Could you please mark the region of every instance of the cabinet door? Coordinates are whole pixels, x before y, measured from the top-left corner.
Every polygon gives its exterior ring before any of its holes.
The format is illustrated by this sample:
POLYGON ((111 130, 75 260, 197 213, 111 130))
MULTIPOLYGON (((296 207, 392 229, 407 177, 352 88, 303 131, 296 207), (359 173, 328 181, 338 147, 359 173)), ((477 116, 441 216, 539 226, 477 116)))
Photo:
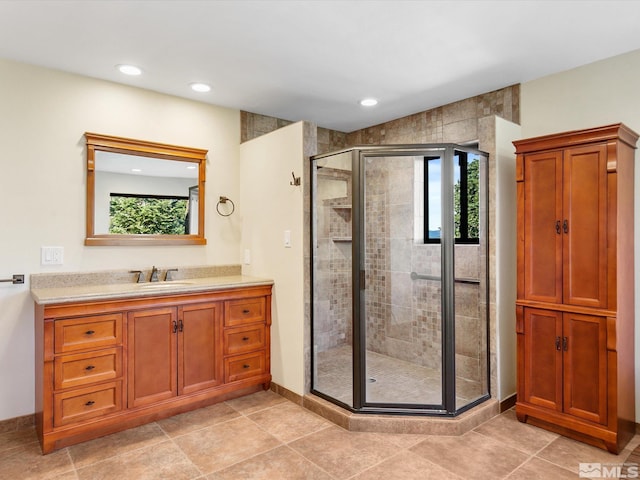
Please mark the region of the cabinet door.
POLYGON ((524 157, 524 261, 524 299, 552 303, 562 303, 562 151, 553 151, 528 155, 524 157))
POLYGON ((564 252, 563 263, 563 279, 564 303, 574 305, 602 308, 607 308, 607 171, 606 150, 603 143, 589 146, 567 149, 564 154, 563 233, 564 252))
POLYGON ((177 316, 175 308, 159 308, 128 313, 128 337, 127 341, 128 349, 128 407, 132 408, 157 402, 177 395, 177 336, 175 332, 177 328, 177 316))
POLYGON ((178 311, 179 321, 179 331, 178 342, 179 346, 178 357, 179 364, 178 393, 185 394, 216 386, 222 383, 223 374, 222 367, 222 342, 221 327, 222 303, 206 303, 179 307, 178 311))
POLYGON ((524 312, 524 401, 542 407, 558 411, 562 411, 562 352, 561 347, 562 325, 562 313, 553 311, 527 308, 524 312))
POLYGON ((564 313, 563 331, 565 339, 563 356, 564 372, 564 412, 597 423, 607 424, 607 360, 606 337, 606 318, 570 313, 564 313))

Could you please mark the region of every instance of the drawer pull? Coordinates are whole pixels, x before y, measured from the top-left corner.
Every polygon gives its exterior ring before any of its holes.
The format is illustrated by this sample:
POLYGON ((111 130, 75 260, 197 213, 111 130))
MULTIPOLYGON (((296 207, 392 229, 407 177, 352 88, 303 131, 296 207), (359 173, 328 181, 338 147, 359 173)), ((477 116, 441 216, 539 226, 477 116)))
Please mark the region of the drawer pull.
POLYGON ((87 335, 91 335, 95 334, 95 331, 93 330, 89 330, 84 333, 87 335))
POLYGON ((245 309, 241 312, 244 314, 249 314, 250 312, 250 310, 249 309, 245 309))
POLYGON ((244 336, 246 337, 242 337, 243 342, 244 341, 248 341, 249 339, 249 337, 248 337, 244 336))
POLYGON ((85 370, 90 371, 96 368, 94 367, 96 366, 91 365, 87 365, 89 366, 85 367, 85 370))
POLYGON ((243 367, 243 369, 246 369, 250 368, 250 365, 246 364, 244 364, 243 367))
POLYGON ((90 400, 91 401, 87 401, 85 404, 85 406, 92 406, 96 403, 95 402, 90 400))

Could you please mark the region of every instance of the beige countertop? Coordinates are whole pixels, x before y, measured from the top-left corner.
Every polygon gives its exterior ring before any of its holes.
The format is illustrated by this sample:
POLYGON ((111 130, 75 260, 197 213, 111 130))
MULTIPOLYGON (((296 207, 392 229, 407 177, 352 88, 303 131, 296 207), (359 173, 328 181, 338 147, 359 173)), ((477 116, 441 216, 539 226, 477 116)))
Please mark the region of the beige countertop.
POLYGON ((273 280, 242 275, 228 275, 226 276, 219 276, 192 278, 187 278, 171 281, 136 283, 121 283, 90 285, 81 285, 41 288, 31 288, 31 294, 36 303, 45 305, 83 301, 117 299, 164 295, 167 294, 222 290, 230 288, 269 285, 273 285, 273 280))

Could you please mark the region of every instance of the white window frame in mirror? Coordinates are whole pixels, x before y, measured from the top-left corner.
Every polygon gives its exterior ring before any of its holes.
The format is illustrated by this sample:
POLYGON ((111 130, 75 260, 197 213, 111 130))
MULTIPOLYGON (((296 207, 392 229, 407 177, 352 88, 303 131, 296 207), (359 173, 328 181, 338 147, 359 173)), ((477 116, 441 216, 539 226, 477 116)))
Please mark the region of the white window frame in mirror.
POLYGON ((205 200, 206 160, 207 150, 165 144, 153 142, 86 132, 87 185, 86 192, 86 232, 85 245, 92 246, 104 245, 113 246, 158 245, 206 245, 206 240, 204 235, 205 219, 205 200), (198 168, 198 192, 200 201, 198 203, 198 234, 172 235, 128 234, 108 234, 95 232, 95 188, 96 152, 108 152, 128 155, 141 156, 163 160, 171 160, 195 163, 198 168))

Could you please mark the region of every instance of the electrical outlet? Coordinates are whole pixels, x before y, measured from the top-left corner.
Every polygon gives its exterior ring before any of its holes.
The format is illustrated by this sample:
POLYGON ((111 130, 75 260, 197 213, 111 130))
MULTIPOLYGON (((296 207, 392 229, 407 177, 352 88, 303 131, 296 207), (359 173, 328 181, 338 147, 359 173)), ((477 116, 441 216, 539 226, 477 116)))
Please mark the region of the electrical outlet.
POLYGON ((244 263, 245 265, 249 265, 251 262, 251 253, 249 249, 245 249, 244 252, 244 263))
POLYGON ((63 263, 64 247, 46 247, 42 246, 41 249, 41 265, 62 265, 63 263))

